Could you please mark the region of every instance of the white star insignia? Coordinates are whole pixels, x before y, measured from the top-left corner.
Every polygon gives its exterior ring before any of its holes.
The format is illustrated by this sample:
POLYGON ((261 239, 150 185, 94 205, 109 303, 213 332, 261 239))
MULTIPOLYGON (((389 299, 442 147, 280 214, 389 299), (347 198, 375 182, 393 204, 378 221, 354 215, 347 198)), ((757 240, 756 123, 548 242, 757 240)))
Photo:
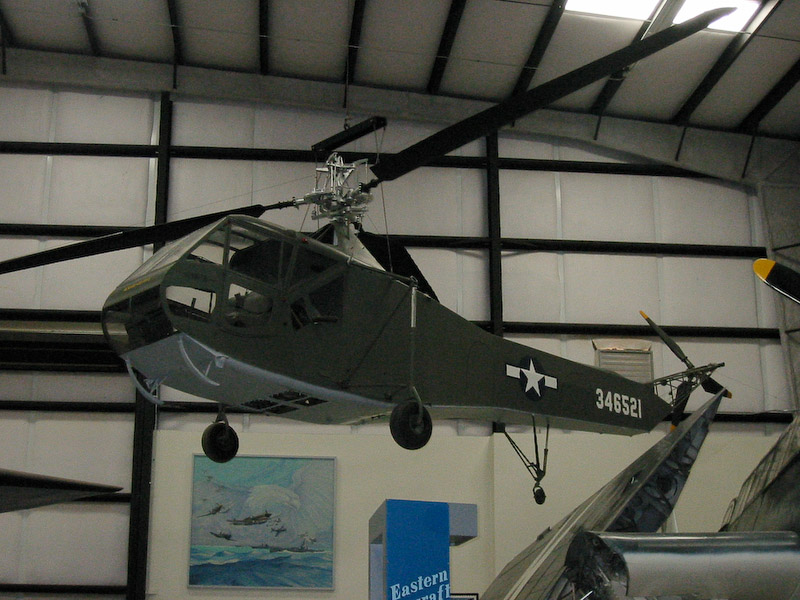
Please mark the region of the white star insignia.
POLYGON ((529 358, 529 367, 525 368, 509 364, 506 364, 506 376, 520 379, 524 375, 526 380, 524 393, 528 394, 533 388, 537 396, 541 397, 542 393, 540 386, 543 382, 545 387, 553 389, 557 389, 557 378, 538 372, 532 358, 529 358))

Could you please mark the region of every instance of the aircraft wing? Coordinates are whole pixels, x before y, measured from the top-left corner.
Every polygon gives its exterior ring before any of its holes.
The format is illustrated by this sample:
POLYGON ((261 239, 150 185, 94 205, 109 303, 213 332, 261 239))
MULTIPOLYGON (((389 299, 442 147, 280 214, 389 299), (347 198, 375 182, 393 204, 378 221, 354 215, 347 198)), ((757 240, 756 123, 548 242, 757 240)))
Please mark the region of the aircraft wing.
POLYGON ((569 546, 580 531, 595 530, 618 532, 655 532, 664 522, 674 507, 721 400, 724 389, 661 440, 555 526, 546 530, 534 542, 507 565, 485 592, 483 600, 500 600, 555 599, 571 585, 565 565, 569 546))
POLYGON ((119 491, 120 487, 97 484, 8 470, 0 468, 0 512, 7 512, 32 508, 52 504, 66 502, 103 494, 113 493, 119 491))

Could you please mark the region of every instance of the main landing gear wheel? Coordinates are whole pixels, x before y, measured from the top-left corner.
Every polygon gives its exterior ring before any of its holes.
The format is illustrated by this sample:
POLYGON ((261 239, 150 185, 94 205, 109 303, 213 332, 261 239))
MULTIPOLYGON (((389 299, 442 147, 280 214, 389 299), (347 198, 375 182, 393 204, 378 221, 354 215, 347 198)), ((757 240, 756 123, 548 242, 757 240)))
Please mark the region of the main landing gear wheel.
POLYGON ((202 436, 202 448, 207 457, 213 461, 219 463, 224 463, 229 461, 235 457, 239 448, 239 441, 238 436, 233 428, 223 421, 216 421, 207 427, 202 436))
POLYGON ((395 406, 391 413, 390 430, 393 438, 397 444, 406 449, 411 450, 419 449, 426 445, 432 435, 432 421, 428 410, 416 400, 409 400, 395 406))

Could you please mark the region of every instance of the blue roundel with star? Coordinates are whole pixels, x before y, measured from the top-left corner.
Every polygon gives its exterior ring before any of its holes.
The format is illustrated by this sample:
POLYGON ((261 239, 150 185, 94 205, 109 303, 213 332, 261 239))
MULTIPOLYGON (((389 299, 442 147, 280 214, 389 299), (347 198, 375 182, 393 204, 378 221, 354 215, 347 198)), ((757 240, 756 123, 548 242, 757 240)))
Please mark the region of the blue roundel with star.
POLYGON ((519 380, 520 386, 527 398, 533 401, 540 401, 542 397, 547 389, 557 389, 557 379, 544 373, 538 361, 534 357, 528 356, 515 365, 510 364, 506 364, 506 375, 519 380))

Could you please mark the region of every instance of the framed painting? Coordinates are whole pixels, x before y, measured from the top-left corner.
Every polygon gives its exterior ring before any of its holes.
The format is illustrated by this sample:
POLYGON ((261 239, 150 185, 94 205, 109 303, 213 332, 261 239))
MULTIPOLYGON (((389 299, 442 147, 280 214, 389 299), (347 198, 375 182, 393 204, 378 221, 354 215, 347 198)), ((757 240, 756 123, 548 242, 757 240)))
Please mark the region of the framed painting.
POLYGON ((238 456, 226 464, 215 463, 203 455, 194 455, 191 521, 189 586, 332 590, 334 586, 334 524, 335 458, 250 456, 238 456))

